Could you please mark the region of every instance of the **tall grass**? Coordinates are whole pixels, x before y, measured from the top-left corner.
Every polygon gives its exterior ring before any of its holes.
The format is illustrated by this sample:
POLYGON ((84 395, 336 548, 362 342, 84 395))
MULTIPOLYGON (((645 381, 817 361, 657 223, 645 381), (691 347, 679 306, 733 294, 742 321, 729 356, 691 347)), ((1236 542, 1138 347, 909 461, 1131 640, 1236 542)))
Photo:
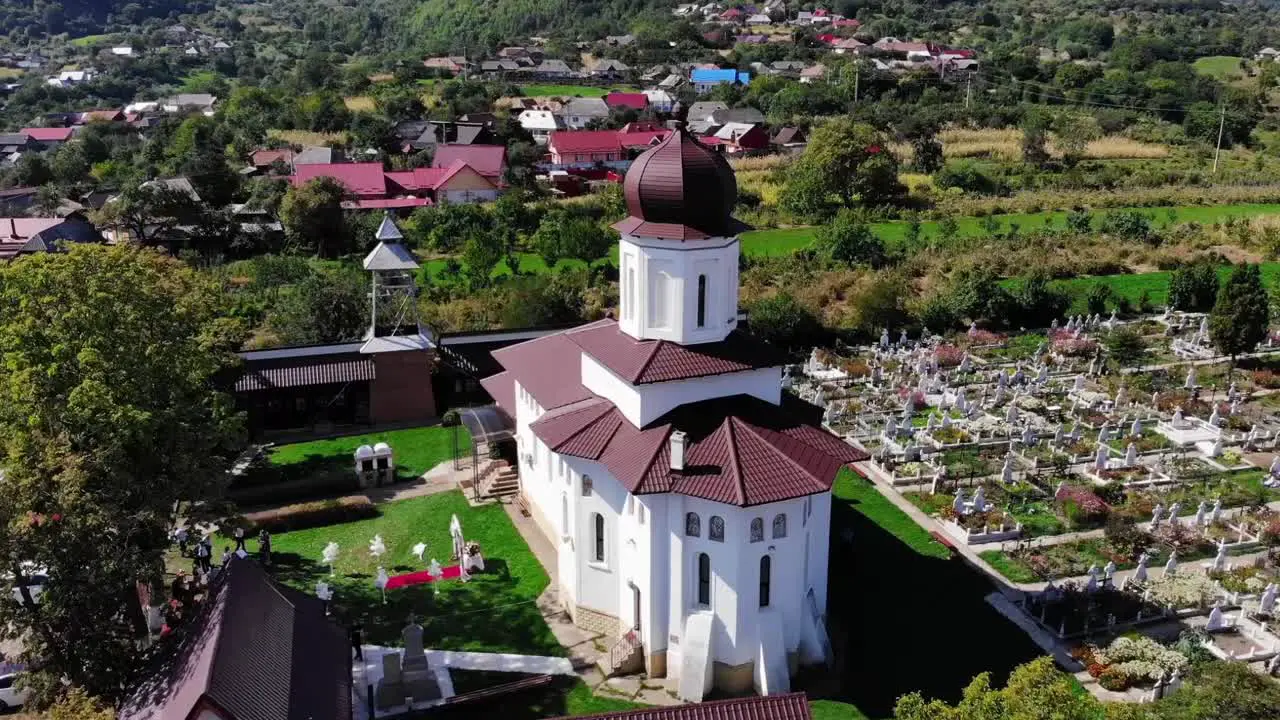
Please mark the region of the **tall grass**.
POLYGON ((348 134, 344 132, 329 133, 295 130, 284 130, 274 129, 268 131, 268 137, 277 138, 293 145, 308 146, 344 145, 348 140, 348 134))
POLYGON ((372 112, 376 110, 376 103, 373 97, 369 96, 351 96, 344 98, 344 104, 349 111, 356 112, 372 112))
MULTIPOLYGON (((945 158, 983 158, 1011 162, 1020 162, 1022 158, 1021 146, 1022 134, 1019 129, 982 129, 948 128, 938 134, 945 158)), ((1143 142, 1120 136, 1108 136, 1088 143, 1083 156, 1089 159, 1155 159, 1167 157, 1171 150, 1166 146, 1143 142)), ((889 148, 902 159, 910 160, 912 153, 909 145, 894 142, 889 148)), ((1058 158, 1062 156, 1061 150, 1055 147, 1051 139, 1049 149, 1051 156, 1058 158)))
POLYGON ((1251 186, 1174 186, 1123 188, 1108 190, 1039 190, 1020 193, 1007 197, 958 196, 943 194, 935 195, 936 203, 932 214, 939 216, 978 216, 991 214, 1034 213, 1048 210, 1093 209, 1125 207, 1192 206, 1208 206, 1271 203, 1280 202, 1280 184, 1251 186))

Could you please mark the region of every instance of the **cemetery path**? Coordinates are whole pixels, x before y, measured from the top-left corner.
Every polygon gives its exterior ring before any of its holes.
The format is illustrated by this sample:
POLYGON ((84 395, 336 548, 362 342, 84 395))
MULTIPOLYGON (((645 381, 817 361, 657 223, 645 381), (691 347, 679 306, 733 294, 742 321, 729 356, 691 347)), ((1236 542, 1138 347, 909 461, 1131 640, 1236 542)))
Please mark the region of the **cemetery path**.
MULTIPOLYGON (((1230 360, 1228 356, 1215 356, 1209 358, 1185 359, 1164 363, 1157 363, 1143 366, 1123 368, 1120 372, 1125 375, 1136 374, 1179 367, 1211 365, 1230 360)), ((1271 349, 1258 352, 1239 355, 1237 360, 1274 356, 1280 352, 1275 349, 1271 349)))

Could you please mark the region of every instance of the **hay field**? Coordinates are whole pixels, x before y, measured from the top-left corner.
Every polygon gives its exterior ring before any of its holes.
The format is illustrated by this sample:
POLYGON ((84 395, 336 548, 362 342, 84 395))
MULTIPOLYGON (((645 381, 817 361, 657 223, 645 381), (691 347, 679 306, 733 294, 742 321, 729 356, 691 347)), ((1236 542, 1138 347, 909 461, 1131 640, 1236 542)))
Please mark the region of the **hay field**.
POLYGON ((350 96, 344 98, 344 103, 347 109, 353 112, 374 112, 376 109, 376 103, 373 97, 365 95, 366 96, 350 96))
POLYGON ((346 132, 329 133, 294 130, 283 130, 273 129, 268 131, 268 136, 282 140, 292 145, 303 146, 332 146, 345 145, 349 139, 346 132))
MULTIPOLYGON (((1021 131, 1015 128, 1003 129, 977 129, 949 128, 940 132, 937 137, 943 146, 943 155, 948 158, 987 158, 995 160, 1014 162, 1021 161, 1021 131)), ((1142 142, 1119 136, 1107 136, 1088 143, 1084 155, 1087 159, 1157 159, 1167 157, 1171 152, 1167 146, 1142 142)), ((889 148, 905 161, 911 158, 910 145, 895 143, 889 148)), ((1052 156, 1061 158, 1061 151, 1053 146, 1052 136, 1048 147, 1052 156)))

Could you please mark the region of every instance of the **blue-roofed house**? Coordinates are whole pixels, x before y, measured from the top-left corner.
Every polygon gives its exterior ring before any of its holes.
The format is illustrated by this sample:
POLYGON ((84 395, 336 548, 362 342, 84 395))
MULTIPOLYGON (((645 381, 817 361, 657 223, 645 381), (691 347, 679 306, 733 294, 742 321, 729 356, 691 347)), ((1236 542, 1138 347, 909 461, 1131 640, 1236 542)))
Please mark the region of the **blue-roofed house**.
POLYGON ((750 73, 740 71, 733 69, 706 69, 698 68, 691 71, 691 82, 698 93, 708 92, 717 85, 728 83, 735 83, 747 86, 750 80, 750 73))

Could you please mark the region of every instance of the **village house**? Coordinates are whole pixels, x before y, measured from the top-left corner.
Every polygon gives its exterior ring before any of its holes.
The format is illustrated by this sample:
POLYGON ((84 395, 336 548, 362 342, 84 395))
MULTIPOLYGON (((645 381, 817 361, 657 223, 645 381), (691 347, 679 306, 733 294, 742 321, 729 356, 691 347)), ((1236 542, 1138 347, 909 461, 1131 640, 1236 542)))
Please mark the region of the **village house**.
POLYGON ((691 71, 690 79, 696 91, 701 94, 708 92, 715 87, 722 84, 734 84, 747 85, 750 81, 750 74, 733 69, 722 69, 698 68, 691 71))
POLYGON ((170 114, 178 114, 199 113, 212 117, 218 99, 209 93, 185 93, 175 95, 160 101, 160 109, 164 112, 170 114))
POLYGON ((505 145, 465 144, 443 144, 437 146, 432 161, 431 168, 448 169, 456 162, 461 161, 492 182, 499 185, 506 170, 507 151, 505 145))
POLYGON ((103 243, 103 237, 93 225, 80 213, 72 213, 64 217, 0 217, 0 260, 7 260, 20 255, 44 252, 56 252, 60 245, 70 243, 103 243))
POLYGON ((799 76, 800 83, 810 83, 825 79, 827 68, 821 64, 815 64, 815 65, 807 67, 800 71, 799 76))
POLYGON ((54 127, 36 128, 21 128, 20 133, 28 136, 45 149, 54 150, 71 139, 77 130, 73 127, 54 127))
POLYGON ((633 153, 646 149, 667 136, 671 131, 650 122, 628 123, 618 130, 578 131, 561 131, 550 134, 548 149, 551 164, 560 166, 608 163, 625 163, 629 161, 633 153))
POLYGON ((318 178, 329 178, 339 183, 345 188, 348 199, 343 202, 343 207, 351 210, 383 210, 402 211, 439 202, 468 203, 495 200, 499 193, 497 182, 485 176, 462 160, 455 160, 447 167, 418 168, 405 171, 385 171, 381 163, 344 163, 321 165, 297 165, 291 180, 297 186, 318 178))
POLYGON ((621 61, 614 59, 603 59, 596 63, 591 69, 590 75, 595 78, 612 79, 618 79, 624 77, 630 73, 630 67, 621 61))
POLYGON ((447 72, 453 75, 457 75, 461 73, 471 65, 465 57, 460 56, 429 57, 423 61, 423 65, 428 69, 447 72))
POLYGON ((535 109, 526 109, 519 113, 518 121, 522 127, 532 135, 536 143, 546 145, 548 134, 564 128, 563 121, 549 110, 535 109))
POLYGON ((718 128, 712 136, 705 139, 713 139, 716 144, 722 146, 726 152, 737 154, 768 148, 769 140, 767 135, 759 124, 728 122, 718 128))
POLYGON ((648 98, 646 94, 642 92, 636 93, 616 92, 612 92, 605 96, 604 101, 611 110, 623 110, 628 109, 642 112, 648 108, 648 98))
POLYGON ((609 116, 610 108, 604 99, 592 97, 590 98, 573 98, 564 105, 561 112, 565 128, 572 130, 584 129, 593 122, 606 120, 609 116))
POLYGON ((674 112, 678 101, 667 91, 663 89, 648 89, 643 92, 649 107, 656 112, 665 114, 674 112))
POLYGON ((85 83, 90 82, 96 77, 96 73, 91 70, 64 70, 57 75, 49 77, 45 83, 50 86, 67 88, 85 83))

